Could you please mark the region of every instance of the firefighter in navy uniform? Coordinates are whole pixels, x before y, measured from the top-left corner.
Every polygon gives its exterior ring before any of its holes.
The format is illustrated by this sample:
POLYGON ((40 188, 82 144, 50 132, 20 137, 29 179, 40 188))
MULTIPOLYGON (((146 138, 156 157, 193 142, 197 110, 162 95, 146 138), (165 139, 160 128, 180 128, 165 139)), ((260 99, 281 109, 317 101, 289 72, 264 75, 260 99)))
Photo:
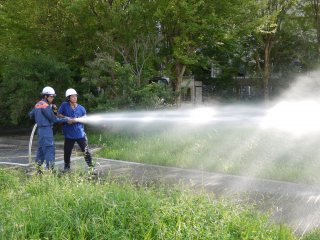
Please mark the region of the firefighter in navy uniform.
POLYGON ((29 114, 30 118, 36 119, 35 120, 38 128, 37 132, 38 136, 38 147, 37 151, 36 160, 35 160, 37 165, 38 173, 41 173, 41 167, 44 161, 46 161, 45 169, 49 170, 49 169, 53 170, 54 168, 55 154, 55 150, 53 134, 53 130, 52 128, 54 123, 62 122, 71 124, 76 122, 74 120, 66 117, 62 118, 58 118, 54 113, 51 105, 53 100, 56 95, 54 89, 48 86, 43 89, 41 94, 43 99, 37 103, 29 114))
POLYGON ((58 116, 66 116, 72 118, 76 123, 71 125, 65 124, 63 125, 62 130, 63 134, 65 138, 64 145, 64 169, 66 172, 70 171, 70 159, 73 147, 76 141, 84 155, 85 160, 88 166, 91 173, 96 174, 97 173, 92 160, 92 156, 88 145, 88 141, 87 136, 84 129, 84 124, 80 122, 77 122, 77 119, 81 118, 86 116, 86 112, 85 108, 81 105, 77 103, 77 97, 78 95, 75 89, 69 88, 71 89, 66 90, 66 94, 65 94, 67 101, 62 103, 58 111, 58 116))

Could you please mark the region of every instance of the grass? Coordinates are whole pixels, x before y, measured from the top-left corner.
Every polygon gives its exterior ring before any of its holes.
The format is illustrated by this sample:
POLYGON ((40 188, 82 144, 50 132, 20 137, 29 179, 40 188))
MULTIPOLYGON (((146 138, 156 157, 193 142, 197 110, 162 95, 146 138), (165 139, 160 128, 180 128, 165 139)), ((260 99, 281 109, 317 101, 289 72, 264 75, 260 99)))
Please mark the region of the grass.
POLYGON ((61 177, 50 175, 28 177, 18 171, 0 169, 0 239, 218 239, 260 239, 272 239, 285 240, 296 239, 286 226, 270 224, 267 216, 258 214, 253 208, 243 204, 237 204, 227 200, 214 200, 212 195, 202 192, 195 193, 184 188, 175 187, 169 188, 162 186, 153 187, 137 186, 130 183, 119 183, 107 178, 103 181, 90 181, 84 176, 76 174, 65 175, 61 177))
POLYGON ((319 240, 320 238, 320 229, 316 230, 307 234, 303 237, 303 240, 319 240))
POLYGON ((180 130, 172 131, 167 130, 148 133, 142 131, 139 133, 118 132, 98 133, 93 133, 89 134, 89 143, 99 144, 105 147, 97 156, 108 158, 117 159, 161 165, 195 169, 264 178, 302 183, 320 183, 320 175, 317 173, 320 168, 318 145, 319 137, 313 136, 306 138, 292 137, 287 134, 282 134, 278 132, 270 132, 258 131, 248 128, 235 129, 226 128, 204 129, 189 131, 180 130))

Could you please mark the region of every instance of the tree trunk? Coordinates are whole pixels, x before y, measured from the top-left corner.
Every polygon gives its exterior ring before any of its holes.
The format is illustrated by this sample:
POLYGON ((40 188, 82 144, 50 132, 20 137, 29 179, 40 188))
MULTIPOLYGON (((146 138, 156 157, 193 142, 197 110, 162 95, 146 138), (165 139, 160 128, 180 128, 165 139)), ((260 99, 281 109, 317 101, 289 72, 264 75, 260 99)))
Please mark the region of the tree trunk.
POLYGON ((110 8, 111 6, 112 8, 113 0, 108 0, 110 8))
POLYGON ((177 105, 180 106, 181 104, 181 85, 183 80, 183 76, 186 69, 186 65, 179 63, 177 63, 175 67, 175 71, 177 78, 176 85, 175 83, 174 90, 179 93, 177 98, 176 101, 177 105))
POLYGON ((270 76, 270 54, 272 46, 272 36, 270 36, 266 39, 265 43, 264 52, 264 60, 263 79, 263 87, 264 99, 265 101, 269 101, 270 95, 270 86, 269 82, 270 76))
POLYGON ((265 46, 264 53, 264 63, 263 80, 263 90, 265 102, 269 100, 269 78, 270 74, 269 65, 269 43, 267 42, 265 46))
MULTIPOLYGON (((280 31, 281 24, 287 11, 292 5, 294 1, 292 0, 274 0, 272 1, 268 0, 267 3, 266 9, 264 9, 263 14, 267 18, 262 28, 263 29, 261 32, 263 40, 264 46, 263 44, 264 50, 264 61, 262 81, 263 83, 263 89, 264 97, 265 101, 268 101, 270 97, 270 85, 269 81, 270 77, 270 55, 273 43, 276 36, 276 33, 280 31)), ((320 0, 312 0, 315 1, 320 1, 320 0)))

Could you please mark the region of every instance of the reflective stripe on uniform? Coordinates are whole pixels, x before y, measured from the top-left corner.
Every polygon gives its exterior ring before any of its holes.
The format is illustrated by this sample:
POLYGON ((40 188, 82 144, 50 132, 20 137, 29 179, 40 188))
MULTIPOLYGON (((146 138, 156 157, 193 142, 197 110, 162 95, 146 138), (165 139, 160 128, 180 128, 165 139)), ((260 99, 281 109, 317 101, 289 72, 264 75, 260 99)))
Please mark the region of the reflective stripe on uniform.
POLYGON ((45 108, 49 106, 49 104, 43 101, 39 101, 35 106, 35 108, 39 109, 40 108, 45 108))

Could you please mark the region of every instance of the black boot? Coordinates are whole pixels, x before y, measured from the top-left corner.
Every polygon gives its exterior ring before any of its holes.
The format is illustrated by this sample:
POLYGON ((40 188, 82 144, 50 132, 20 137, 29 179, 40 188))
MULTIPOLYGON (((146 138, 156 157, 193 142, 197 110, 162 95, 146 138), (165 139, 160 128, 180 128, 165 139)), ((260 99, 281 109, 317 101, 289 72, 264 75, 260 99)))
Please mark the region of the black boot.
POLYGON ((37 176, 38 175, 42 175, 43 174, 42 165, 37 164, 36 167, 37 176))

